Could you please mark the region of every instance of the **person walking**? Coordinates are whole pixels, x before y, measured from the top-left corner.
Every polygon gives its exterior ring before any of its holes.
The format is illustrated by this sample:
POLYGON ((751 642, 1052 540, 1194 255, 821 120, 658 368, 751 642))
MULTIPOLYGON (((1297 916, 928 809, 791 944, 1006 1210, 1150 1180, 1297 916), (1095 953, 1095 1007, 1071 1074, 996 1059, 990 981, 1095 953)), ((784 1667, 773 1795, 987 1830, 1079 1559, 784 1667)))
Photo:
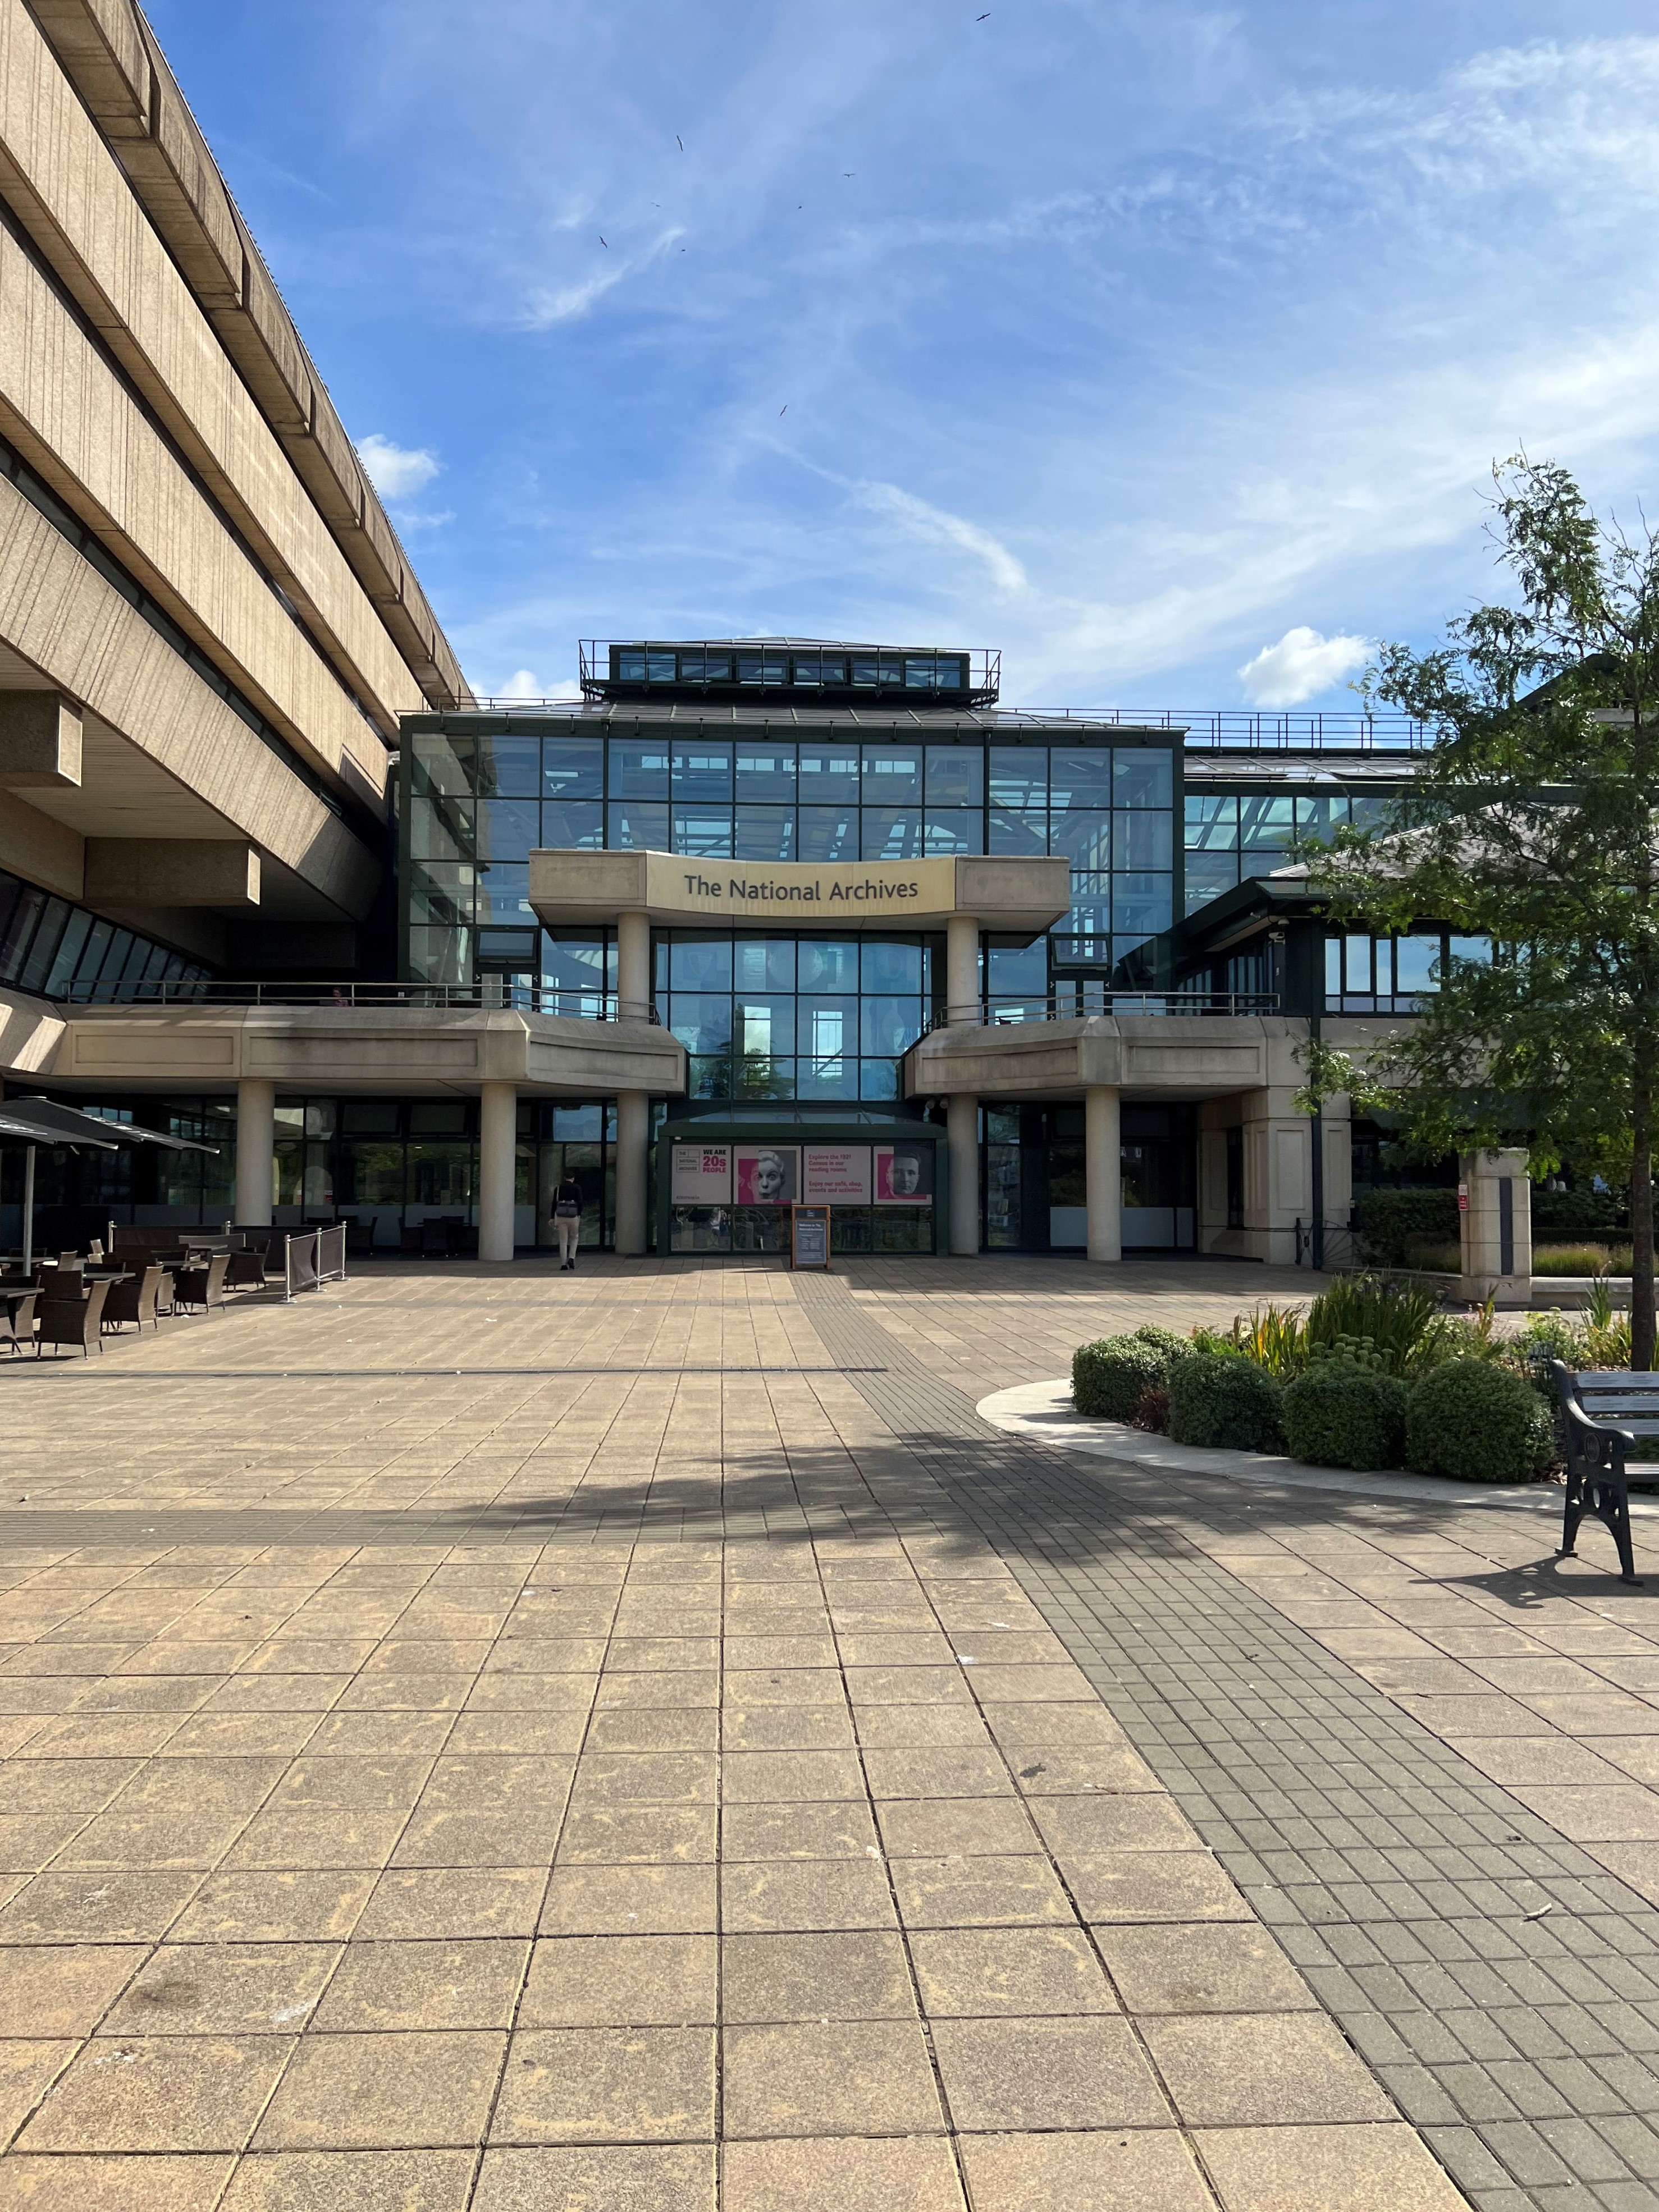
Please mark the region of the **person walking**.
POLYGON ((553 1218, 556 1227, 561 1261, 561 1272, 574 1271, 576 1253, 580 1240, 583 1206, 581 1188, 574 1176, 567 1174, 556 1188, 553 1206, 553 1218))

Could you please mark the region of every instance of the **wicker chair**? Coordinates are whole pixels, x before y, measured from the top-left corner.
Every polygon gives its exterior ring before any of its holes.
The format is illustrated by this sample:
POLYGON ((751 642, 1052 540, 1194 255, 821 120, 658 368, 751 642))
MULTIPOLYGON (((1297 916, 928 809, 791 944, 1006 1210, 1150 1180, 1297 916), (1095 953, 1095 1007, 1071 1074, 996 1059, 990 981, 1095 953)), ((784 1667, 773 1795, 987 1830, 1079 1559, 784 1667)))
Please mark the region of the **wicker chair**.
POLYGON ((165 1277, 165 1270, 152 1264, 130 1274, 125 1279, 108 1285, 108 1295, 104 1304, 103 1322, 106 1328, 117 1328, 127 1322, 133 1322, 141 1332, 145 1321, 159 1329, 157 1301, 165 1277))
POLYGON ((179 1267, 174 1278, 174 1306, 197 1306, 204 1310, 225 1305, 225 1282, 231 1255, 222 1251, 210 1255, 204 1263, 179 1267))
POLYGON ((39 1292, 31 1291, 18 1297, 9 1297, 0 1302, 0 1341, 5 1341, 14 1355, 34 1340, 34 1316, 39 1292))
POLYGON ((93 1283, 83 1295, 44 1296, 38 1306, 37 1357, 43 1346, 79 1346, 86 1354, 95 1343, 102 1352, 101 1319, 110 1285, 106 1281, 93 1283))

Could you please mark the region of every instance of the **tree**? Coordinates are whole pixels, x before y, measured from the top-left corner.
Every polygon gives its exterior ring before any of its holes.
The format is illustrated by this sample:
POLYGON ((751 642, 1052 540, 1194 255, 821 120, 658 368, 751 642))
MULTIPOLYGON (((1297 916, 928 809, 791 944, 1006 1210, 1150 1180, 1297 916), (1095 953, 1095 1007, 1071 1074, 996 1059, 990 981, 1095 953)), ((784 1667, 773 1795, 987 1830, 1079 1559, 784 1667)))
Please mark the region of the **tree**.
POLYGON ((1633 1252, 1632 1363, 1645 1370, 1655 1359, 1653 1158, 1659 1045, 1659 537, 1597 521, 1569 471, 1521 455, 1495 468, 1492 535, 1519 604, 1484 605, 1449 624, 1444 643, 1425 654, 1388 643, 1362 681, 1367 695, 1421 720, 1432 740, 1408 787, 1370 830, 1342 831, 1328 849, 1310 854, 1311 880, 1336 920, 1397 932, 1429 921, 1492 941, 1490 958, 1451 958, 1419 1016, 1395 1030, 1364 1070, 1316 1042, 1309 1049, 1307 1107, 1342 1089, 1402 1116, 1401 1145, 1414 1158, 1525 1142, 1537 1173, 1563 1164, 1629 1184, 1633 1252))

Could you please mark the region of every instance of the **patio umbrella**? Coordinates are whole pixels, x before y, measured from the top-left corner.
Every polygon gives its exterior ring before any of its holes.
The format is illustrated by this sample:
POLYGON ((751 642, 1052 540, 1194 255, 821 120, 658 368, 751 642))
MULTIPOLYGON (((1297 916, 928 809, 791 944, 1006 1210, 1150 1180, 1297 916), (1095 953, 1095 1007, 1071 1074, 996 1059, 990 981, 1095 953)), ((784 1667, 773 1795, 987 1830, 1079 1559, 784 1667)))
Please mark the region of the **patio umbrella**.
POLYGON ((36 1154, 40 1147, 76 1150, 83 1147, 113 1152, 125 1146, 151 1146, 169 1151, 217 1153, 217 1147, 112 1121, 37 1096, 16 1101, 0 1101, 0 1139, 22 1142, 27 1148, 25 1162, 22 1250, 25 1272, 33 1265, 34 1192, 36 1154))

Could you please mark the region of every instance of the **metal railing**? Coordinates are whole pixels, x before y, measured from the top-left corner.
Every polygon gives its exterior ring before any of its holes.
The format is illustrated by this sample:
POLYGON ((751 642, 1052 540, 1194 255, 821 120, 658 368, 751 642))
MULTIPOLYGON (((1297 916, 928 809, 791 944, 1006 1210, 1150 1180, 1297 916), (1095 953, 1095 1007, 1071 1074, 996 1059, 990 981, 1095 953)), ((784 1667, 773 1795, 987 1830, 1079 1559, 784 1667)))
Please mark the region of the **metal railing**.
POLYGON ((660 1025, 654 1003, 622 1000, 617 994, 487 975, 473 984, 366 981, 327 982, 220 979, 136 983, 127 987, 70 985, 60 995, 59 1003, 107 1007, 125 1012, 136 1007, 306 1007, 329 1010, 501 1010, 580 1018, 599 1021, 638 1020, 660 1025))
POLYGON ((1416 751, 1428 749, 1435 740, 1429 726, 1402 714, 1325 713, 1302 714, 1241 710, 1109 709, 1020 709, 1033 720, 1084 723, 1138 729, 1159 729, 1182 734, 1188 749, 1224 748, 1297 751, 1416 751))
POLYGON ((1073 991, 1035 997, 995 997, 972 1012, 959 1011, 933 1016, 924 1023, 923 1035, 951 1027, 1013 1025, 1106 1016, 1192 1017, 1277 1014, 1280 1003, 1278 993, 1181 989, 1160 991, 1115 989, 1085 983, 1073 991))

